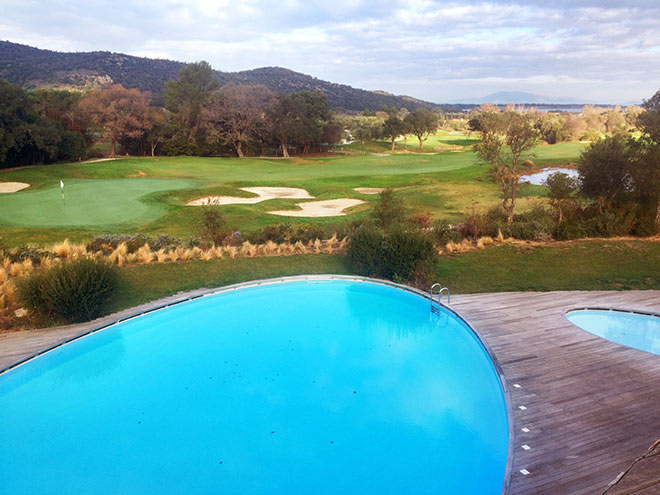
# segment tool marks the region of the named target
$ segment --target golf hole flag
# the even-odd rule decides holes
[[[60,180],[60,184],[62,197],[63,203],[64,201],[64,184],[62,180]]]

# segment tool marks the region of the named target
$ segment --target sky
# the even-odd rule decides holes
[[[359,88],[405,94],[437,103],[484,96],[499,91],[522,91],[553,97],[568,97],[602,103],[628,103],[650,98],[660,87],[660,0],[554,0],[431,1],[411,0],[373,2],[346,0],[0,0],[0,39],[61,52],[101,50],[188,62],[206,60],[218,71],[238,71],[267,66],[284,67],[332,82],[347,84]]]

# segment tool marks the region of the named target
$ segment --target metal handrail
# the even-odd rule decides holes
[[[444,290],[447,294],[447,303],[449,306],[450,302],[450,292],[449,288],[446,287],[442,287],[444,288],[441,288],[438,294],[438,299],[440,302],[440,297]]]
[[[450,304],[450,291],[447,287],[443,287],[440,283],[435,283],[431,286],[429,296],[430,294],[430,308],[432,312],[438,310],[433,308],[435,303],[438,306],[442,305],[441,300],[441,296],[445,291],[447,295],[447,304]],[[434,289],[437,287],[441,287],[437,293],[437,302],[434,298]]]

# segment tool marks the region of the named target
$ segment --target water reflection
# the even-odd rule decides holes
[[[551,175],[558,172],[564,173],[573,178],[578,178],[578,171],[574,169],[553,167],[544,169],[540,172],[532,174],[522,176],[519,178],[519,182],[522,183],[526,182],[535,185],[543,185],[546,179]]]

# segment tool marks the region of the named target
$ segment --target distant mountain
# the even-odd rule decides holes
[[[498,104],[570,104],[568,105],[586,103],[586,101],[567,97],[558,98],[523,92],[513,91],[501,91],[479,98],[466,98],[453,101],[452,103],[474,104],[478,105],[487,103]]]
[[[72,53],[65,53],[39,49],[6,41],[0,41],[0,77],[27,89],[48,88],[81,89],[111,82],[120,84],[128,88],[137,88],[143,91],[151,91],[155,103],[162,103],[163,86],[166,81],[177,79],[179,70],[186,64],[181,62],[132,56],[104,51]],[[385,106],[412,109],[420,107],[437,108],[436,104],[406,96],[400,96],[380,91],[368,91],[325,81],[281,67],[266,67],[234,73],[214,71],[220,85],[231,83],[240,84],[263,84],[273,91],[287,93],[305,90],[326,92],[331,108],[354,111],[379,110]]]

